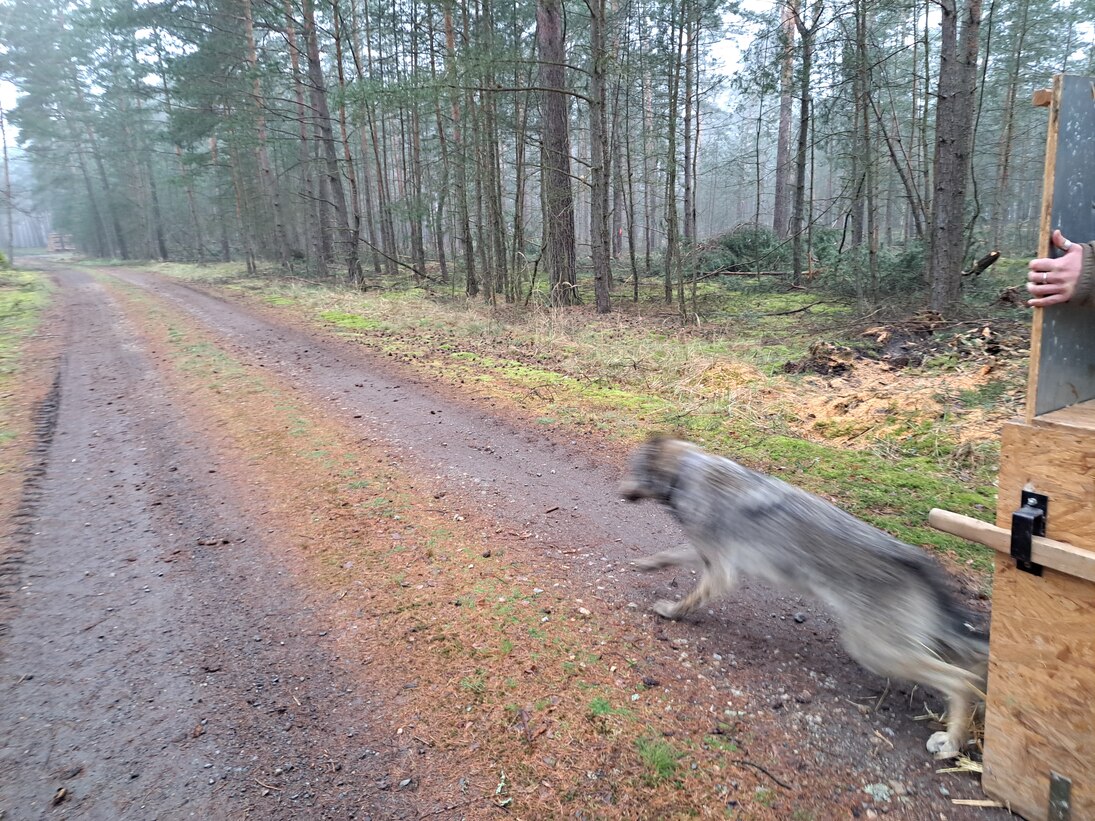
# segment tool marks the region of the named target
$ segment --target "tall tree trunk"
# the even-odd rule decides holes
[[[314,197],[317,231],[314,242],[317,275],[326,279],[330,274],[329,264],[335,260],[334,221],[333,217],[334,211],[328,175],[322,172],[325,162],[323,155],[323,135],[317,118],[313,117],[313,133],[311,143],[312,149],[311,164],[320,172],[315,175],[315,189]]]
[[[498,95],[490,92],[483,94],[480,109],[482,120],[481,134],[486,138],[482,143],[482,163],[486,193],[485,200],[493,261],[493,281],[508,301],[513,301],[517,295],[512,287],[507,263],[508,259],[501,175],[501,157],[499,149],[501,138],[498,127],[497,108]],[[488,0],[481,0],[480,28],[482,32],[481,40],[488,53],[494,53],[495,16],[493,4]],[[483,89],[494,89],[498,84],[494,73],[493,62],[488,60],[484,64],[482,82]]]
[[[868,41],[868,0],[856,0],[856,40],[858,85],[860,97],[856,105],[860,134],[859,140],[863,171],[863,197],[868,265],[868,296],[872,302],[877,300],[879,289],[877,199],[876,166],[873,140],[871,108],[872,90],[871,62]]]
[[[590,238],[596,308],[598,313],[608,313],[611,309],[610,287],[611,267],[611,241],[609,233],[609,192],[611,176],[611,164],[608,146],[606,69],[609,61],[605,46],[606,0],[587,0],[590,16],[590,41],[591,54],[589,114],[590,122],[591,162],[590,173],[591,181]]]
[[[375,106],[368,99],[364,105],[369,129],[373,158],[375,162],[376,202],[380,235],[387,275],[393,278],[397,273],[399,251],[395,233],[388,162],[389,154],[386,118],[378,115]],[[383,86],[386,81],[385,61],[381,60],[374,61],[374,48],[368,47],[366,54],[367,77]],[[367,43],[371,45],[373,36],[372,19],[367,2],[362,5]]]
[[[257,265],[253,234],[248,229],[248,222],[246,215],[245,203],[247,196],[243,188],[237,153],[229,145],[229,161],[235,197],[236,213],[241,235],[244,243],[247,273],[253,276],[257,273]]]
[[[157,187],[150,158],[148,152],[142,152],[148,183],[152,226],[158,255],[160,260],[165,261],[169,259],[165,236]]]
[[[626,221],[625,211],[627,195],[624,170],[626,159],[621,149],[626,141],[621,139],[621,111],[618,98],[613,107],[612,132],[610,139],[611,172],[612,176],[611,241],[611,258],[618,261],[623,251],[624,233]]]
[[[260,170],[261,184],[263,194],[270,204],[274,220],[273,239],[277,258],[283,267],[288,268],[290,264],[290,257],[278,186],[273,174],[267,143],[267,130],[265,112],[265,102],[258,67],[257,52],[253,29],[252,0],[240,0],[241,4],[247,50],[246,59],[251,77],[251,93],[254,110],[256,134],[255,155]],[[265,226],[260,226],[264,235],[270,234]]]
[[[571,186],[569,125],[565,87],[565,49],[563,37],[561,0],[538,0],[536,37],[538,42],[542,122],[541,147],[542,185],[544,206],[545,254],[550,280],[551,303],[555,305],[568,305],[577,303],[574,204]]]
[[[684,115],[682,135],[683,154],[683,239],[686,246],[690,247],[695,238],[695,225],[693,166],[693,93],[694,71],[693,66],[694,48],[694,28],[692,16],[692,5],[690,2],[682,23],[684,35]]]
[[[167,261],[169,257],[167,248],[162,215],[152,161],[152,153],[143,133],[143,115],[140,94],[134,92],[135,108],[137,115],[137,124],[136,149],[135,153],[139,154],[147,184],[149,200],[149,215],[151,234],[156,253],[161,261]],[[134,52],[132,59],[135,64],[137,60]],[[129,130],[128,123],[125,127],[127,134]]]
[[[433,220],[433,232],[438,260],[440,280],[444,283],[449,281],[449,273],[445,246],[446,226],[445,210],[449,193],[450,162],[447,136],[442,111],[442,95],[437,66],[437,50],[433,11],[432,6],[427,9],[430,75],[437,92],[433,99],[435,122],[438,138],[440,157],[437,190]]]
[[[653,122],[654,106],[653,102],[652,77],[648,69],[642,64],[640,74],[643,115],[642,119],[641,136],[643,156],[643,175],[642,180],[643,190],[644,272],[648,274],[652,271],[653,233],[656,206],[652,164],[654,131]],[[646,26],[640,24],[638,34],[640,55],[645,55],[649,52],[646,38]],[[665,297],[667,302],[671,301],[671,293],[667,293]]]
[[[799,129],[797,140],[794,199],[792,209],[792,230],[793,234],[792,251],[793,283],[797,286],[803,283],[804,255],[806,192],[806,174],[808,158],[809,133],[811,118],[811,79],[814,35],[823,10],[822,3],[818,0],[811,25],[806,25],[801,14],[802,9],[796,10],[795,22],[802,48],[800,84],[799,117]]]
[[[90,125],[86,123],[85,128],[91,150],[91,157],[97,172],[106,203],[106,207],[111,223],[119,254],[121,259],[131,259],[125,234],[117,210],[114,193],[107,174],[102,156],[98,148],[98,142]]]
[[[305,100],[304,85],[301,64],[301,55],[291,0],[283,0],[283,9],[285,20],[285,34],[289,52],[297,126],[297,160],[300,170],[297,196],[303,206],[304,248],[313,243],[313,252],[309,255],[317,266],[326,264],[320,260],[318,237],[320,228],[315,200],[316,189],[313,172],[309,131],[310,116]]]
[[[349,239],[347,253],[347,269],[350,282],[359,287],[364,286],[359,258],[359,245],[361,229],[361,210],[357,179],[349,139],[345,101],[345,78],[342,45],[342,16],[338,0],[332,0],[333,22],[333,35],[335,43],[336,58],[335,63],[340,92],[338,96],[339,102],[338,108],[340,135],[347,178],[350,185]]]
[[[934,0],[924,0],[923,15],[925,22],[920,43],[921,56],[922,94],[922,102],[920,111],[918,140],[921,174],[921,200],[925,206],[925,213],[930,221],[932,194],[931,173],[932,175],[931,152],[929,141],[929,122],[931,75],[931,67],[930,54],[932,38],[932,26],[927,22],[934,13]]]
[[[82,146],[78,145],[76,151],[78,163],[87,194],[89,206],[92,212],[96,243],[96,255],[101,258],[107,256],[111,249],[107,239],[105,225],[95,195],[94,188],[84,155]]]
[[[684,35],[684,0],[672,7],[671,40],[675,45],[669,64],[668,91],[668,119],[665,194],[664,208],[667,238],[664,265],[664,283],[666,304],[672,304],[674,280],[677,285],[678,308],[683,318],[686,312],[681,264],[680,235],[677,196],[677,157],[678,115]]]
[[[6,113],[0,104],[0,145],[2,149],[4,183],[5,203],[5,247],[8,265],[14,264],[14,238],[13,221],[14,201],[11,183],[6,137]]]
[[[384,270],[394,273],[394,264],[386,258],[388,251],[382,252],[383,241],[379,235],[379,218],[374,201],[375,185],[370,157],[373,152],[371,141],[371,131],[363,127],[359,124],[359,139],[361,155],[361,186],[362,206],[372,271],[375,278],[379,278]],[[359,82],[365,81],[367,75],[363,66],[357,0],[350,0],[351,12],[351,37],[350,42],[356,77]],[[363,105],[366,123],[372,123],[369,102]]]
[[[999,249],[1002,242],[1008,189],[1010,184],[1011,156],[1013,150],[1016,106],[1019,79],[1023,64],[1030,5],[1029,0],[1019,0],[1019,20],[1015,28],[1014,47],[1011,56],[1011,69],[1008,73],[1001,133],[996,188],[994,193],[992,213],[992,247]],[[990,31],[992,26],[989,20]]]
[[[470,88],[465,93],[464,110],[470,136],[468,150],[473,161],[470,166],[474,171],[471,184],[473,196],[476,238],[483,299],[490,304],[494,304],[498,285],[492,259],[494,245],[487,239],[487,228],[485,215],[486,203],[486,162],[484,157],[486,137],[481,118],[481,111],[475,95]]]
[[[515,61],[513,69],[512,83],[514,88],[513,101],[515,126],[514,143],[514,198],[513,237],[510,268],[513,273],[515,297],[519,297],[516,291],[523,288],[523,274],[528,270],[526,252],[528,165],[527,158],[530,96],[518,89],[533,86],[529,60],[522,65]],[[517,4],[513,4],[510,23],[511,37],[520,58],[524,58],[522,29],[523,21]]]
[[[474,244],[472,237],[468,205],[467,184],[467,151],[461,128],[460,96],[456,88],[458,79],[452,0],[443,0],[446,46],[446,75],[451,93],[450,105],[453,124],[452,135],[453,150],[451,154],[455,164],[455,193],[457,213],[457,225],[460,231],[465,278],[465,294],[470,297],[478,296],[479,284],[476,270]]]
[[[356,263],[356,254],[350,256],[351,234],[348,218],[346,202],[328,102],[326,83],[323,73],[314,13],[314,0],[302,0],[303,26],[302,34],[305,41],[309,80],[311,89],[312,106],[314,111],[326,168],[326,179],[330,192],[331,203],[341,244],[341,250],[352,263]],[[353,280],[357,272],[350,269],[347,274]]]
[[[636,227],[635,211],[636,207],[636,198],[634,180],[634,158],[631,141],[632,136],[631,119],[632,107],[631,103],[632,83],[627,83],[624,102],[625,121],[623,125],[624,141],[624,149],[627,196],[626,212],[629,260],[631,272],[633,301],[638,304],[639,296],[639,271],[637,258]],[[626,65],[630,67],[631,58],[630,37],[628,37]]]
[[[213,198],[215,217],[220,229],[220,240],[221,262],[231,262],[231,249],[228,232],[228,220],[223,212],[223,196],[220,181],[224,175],[216,173],[216,190]],[[209,138],[210,154],[210,163],[215,172],[219,172],[218,141],[215,135]]]
[[[959,44],[957,0],[942,0],[942,14],[934,170],[934,184],[929,239],[927,279],[930,285],[930,308],[940,313],[949,314],[955,310],[960,296],[961,274],[965,241],[965,208],[975,107],[974,103],[981,8],[980,0],[968,0]]]
[[[425,240],[425,219],[424,196],[423,161],[422,156],[420,102],[413,97],[410,102],[410,140],[411,144],[410,167],[412,209],[410,229],[411,237],[412,264],[418,274],[425,275],[426,267]],[[418,62],[419,54],[418,27],[414,25],[411,30],[410,55],[412,78],[418,78],[420,73]],[[417,20],[418,16],[417,1],[411,4],[412,17]]]
[[[519,287],[523,269],[527,270],[524,261],[526,241],[527,141],[529,102],[526,94],[514,94],[514,103],[516,130],[514,137],[514,193],[513,240],[511,248],[511,266],[515,288]],[[520,80],[515,69],[514,88],[519,87]]]
[[[792,189],[791,180],[791,125],[794,84],[793,78],[796,7],[797,0],[787,0],[782,7],[781,20],[780,99],[776,159],[775,185],[773,211],[773,229],[779,238],[786,239],[789,235],[789,202]]]

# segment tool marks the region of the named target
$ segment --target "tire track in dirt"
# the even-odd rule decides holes
[[[28,455],[29,463],[23,474],[23,481],[18,506],[11,517],[9,534],[6,547],[0,555],[0,641],[8,632],[10,619],[14,611],[13,599],[18,586],[26,550],[32,539],[35,517],[43,495],[42,486],[53,436],[56,426],[60,395],[60,370],[54,376],[50,389],[34,411],[31,435],[33,439]],[[5,656],[0,644],[0,660]]]
[[[400,753],[370,727],[371,715],[385,709],[359,675],[343,668],[323,630],[323,610],[303,593],[265,547],[269,530],[232,502],[234,495],[217,476],[217,457],[175,409],[185,398],[170,394],[120,311],[103,288],[84,273],[57,271],[63,308],[63,354],[55,388],[37,417],[37,462],[27,479],[24,500],[2,571],[13,593],[5,614],[0,659],[0,811],[5,821],[54,817],[100,819],[417,817],[416,797],[398,792],[386,779]]]
[[[406,465],[454,489],[452,493],[485,515],[531,533],[530,548],[570,571],[574,587],[622,608],[632,601],[641,607],[689,582],[685,577],[642,578],[626,570],[628,561],[681,539],[675,523],[653,506],[623,506],[614,493],[618,467],[588,440],[564,443],[534,433],[466,396],[461,398],[391,365],[357,345],[312,332],[206,292],[131,269],[117,269],[110,275],[176,304],[221,338],[234,357],[269,370],[298,387],[316,408],[371,442],[383,444]],[[884,682],[853,665],[840,648],[830,619],[810,602],[773,593],[758,585],[746,585],[732,600],[713,609],[700,624],[657,624],[653,629],[667,644],[666,662],[684,642],[697,665],[721,690],[745,690],[750,721],[766,722],[774,756],[801,767],[843,773],[851,791],[857,782],[894,782],[913,795],[914,819],[945,813],[948,818],[985,817],[985,813],[951,806],[945,791],[980,795],[969,778],[938,776],[922,745],[930,729],[913,719],[925,699],[938,709],[939,698],[897,687],[892,693]],[[875,711],[863,709],[867,699],[887,693]]]

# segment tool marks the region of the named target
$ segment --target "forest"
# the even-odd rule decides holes
[[[945,314],[961,302],[962,273],[991,251],[1023,256],[1035,251],[1047,113],[1031,102],[1057,73],[1091,74],[1095,65],[1092,0],[798,0],[769,4],[702,0],[532,0],[498,5],[489,0],[3,0],[0,4],[0,77],[17,93],[0,118],[5,127],[5,250],[43,244],[47,230],[69,233],[82,253],[103,260],[244,261],[248,269],[327,279],[361,289],[415,287],[497,303],[589,304],[606,313],[617,300],[638,299],[641,284],[687,315],[698,281],[752,271],[841,292],[864,308],[898,295]]]
[[[372,818],[880,818],[1004,819],[1011,808],[984,793],[981,727],[956,761],[935,761],[925,744],[943,720],[942,692],[874,674],[846,652],[840,611],[809,591],[841,587],[874,559],[852,554],[834,583],[779,590],[753,579],[688,620],[661,618],[665,606],[696,586],[691,571],[636,572],[683,538],[675,510],[623,503],[619,479],[640,440],[667,433],[813,494],[925,555],[977,627],[1023,574],[994,550],[931,526],[933,509],[983,523],[1031,491],[1001,442],[1028,439],[1054,485],[1050,539],[1090,507],[1054,461],[1088,474],[1089,449],[1016,432],[1047,313],[1026,308],[1026,265],[1039,246],[1050,109],[1036,104],[1060,75],[1095,75],[1094,0],[312,0],[0,0],[0,521],[10,522],[0,548],[0,817],[150,817]],[[1084,688],[1068,648],[1044,664],[1066,688],[1013,704],[1052,704],[1053,738],[1071,738],[1059,707]],[[773,519],[775,552],[799,532],[781,494],[748,514]],[[1087,605],[1070,594],[1039,622],[1064,637]],[[868,598],[890,606],[897,574],[886,570]],[[1042,638],[1007,656],[1043,664]],[[1039,748],[1023,724],[1020,758]]]

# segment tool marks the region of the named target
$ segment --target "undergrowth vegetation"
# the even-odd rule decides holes
[[[1020,262],[1005,262],[968,284],[964,319],[948,322],[901,308],[864,312],[839,281],[829,288],[790,289],[778,278],[735,275],[704,280],[696,286],[697,313],[683,320],[676,306],[663,303],[661,280],[644,281],[640,301],[631,303],[625,283],[610,315],[596,315],[588,307],[555,310],[540,306],[489,305],[424,289],[359,290],[301,279],[243,275],[236,266],[159,266],[160,272],[221,287],[303,317],[449,383],[503,398],[541,425],[597,434],[626,447],[653,432],[671,432],[820,494],[907,541],[942,549],[984,570],[989,552],[928,529],[925,517],[934,506],[989,519],[994,508],[999,425],[1019,409],[1025,376],[1027,322],[1023,309],[998,298],[1021,279]]]

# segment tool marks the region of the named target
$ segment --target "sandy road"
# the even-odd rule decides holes
[[[216,458],[173,406],[180,398],[170,395],[109,294],[85,273],[59,273],[64,306],[58,379],[42,427],[42,463],[26,499],[16,540],[22,579],[12,594],[15,611],[0,645],[0,806],[5,820],[53,817],[103,819],[286,817],[399,817],[412,814],[408,802],[386,782],[385,744],[369,737],[369,714],[380,708],[362,682],[344,672],[325,646],[323,620],[263,544],[268,535],[218,479]],[[263,795],[260,782],[277,786],[277,795]]]

